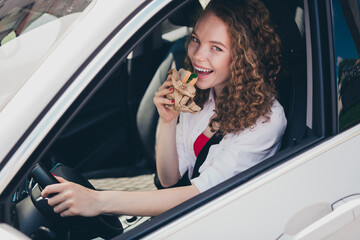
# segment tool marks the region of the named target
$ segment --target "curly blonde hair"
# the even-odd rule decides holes
[[[276,80],[280,68],[281,46],[280,39],[271,23],[268,10],[262,2],[258,0],[212,0],[201,14],[200,18],[210,12],[219,18],[227,25],[231,40],[232,50],[231,76],[227,85],[223,88],[222,92],[216,99],[216,109],[217,116],[212,119],[209,125],[213,131],[219,130],[223,135],[229,133],[236,133],[247,128],[256,126],[256,120],[263,116],[265,121],[269,121],[272,105],[277,94],[274,81]],[[195,100],[198,105],[203,106],[209,97],[209,89],[205,90],[197,89],[198,93]],[[187,56],[186,63],[190,69],[191,67],[190,60]]]

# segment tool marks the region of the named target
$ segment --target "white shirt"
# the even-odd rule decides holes
[[[264,122],[265,118],[261,117],[257,120],[255,127],[246,129],[236,134],[226,134],[219,143],[211,146],[205,161],[199,169],[200,176],[191,180],[191,183],[197,187],[200,192],[202,192],[245,170],[267,158],[275,154],[280,146],[281,140],[285,130],[287,122],[283,109],[279,102],[275,100],[271,110],[270,118],[268,122]],[[213,91],[210,91],[209,99],[200,112],[194,114],[188,113],[180,113],[180,117],[176,132],[176,144],[179,162],[179,171],[182,177],[188,169],[190,180],[196,160],[196,157],[193,148],[194,143],[197,138],[207,127],[211,116],[214,114],[215,106]]]

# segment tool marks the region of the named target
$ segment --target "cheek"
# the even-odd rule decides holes
[[[219,70],[224,73],[229,72],[230,72],[231,59],[222,57],[218,58],[214,57],[213,56],[212,61],[215,66],[217,66],[218,70]]]
[[[219,79],[221,82],[226,81],[231,77],[231,60],[223,58],[221,60],[217,61],[217,71],[219,75],[220,78]]]
[[[224,72],[228,73],[230,76],[231,68],[231,62],[232,62],[230,57],[226,57],[228,58],[223,59],[222,64],[222,66],[224,70]]]
[[[188,56],[192,62],[192,60],[194,55],[195,50],[193,46],[191,46],[191,43],[188,47],[187,52]]]

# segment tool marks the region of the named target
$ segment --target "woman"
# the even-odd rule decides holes
[[[177,112],[164,107],[175,103],[164,97],[173,91],[171,82],[167,80],[159,89],[154,98],[154,102],[160,115],[157,133],[156,160],[158,175],[162,186],[169,187],[175,185],[183,175],[192,181],[187,186],[170,188],[156,191],[138,192],[110,191],[94,191],[58,178],[61,183],[45,187],[41,196],[46,197],[52,193],[58,193],[47,201],[62,216],[80,215],[91,216],[106,213],[133,215],[157,215],[179,204],[263,160],[272,155],[278,150],[286,124],[283,108],[275,99],[276,94],[274,82],[280,68],[280,41],[270,23],[268,11],[262,3],[257,0],[231,1],[213,0],[202,13],[194,28],[188,47],[188,66],[199,75],[196,85],[198,89],[196,101],[203,109],[195,114]],[[223,137],[220,142],[211,146],[204,162],[198,171],[197,177],[192,176],[196,158],[207,141],[215,135]],[[179,123],[176,122],[180,114]]]

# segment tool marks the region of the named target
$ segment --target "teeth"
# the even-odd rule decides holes
[[[213,70],[201,69],[203,68],[194,67],[196,71],[205,72],[210,72]]]

